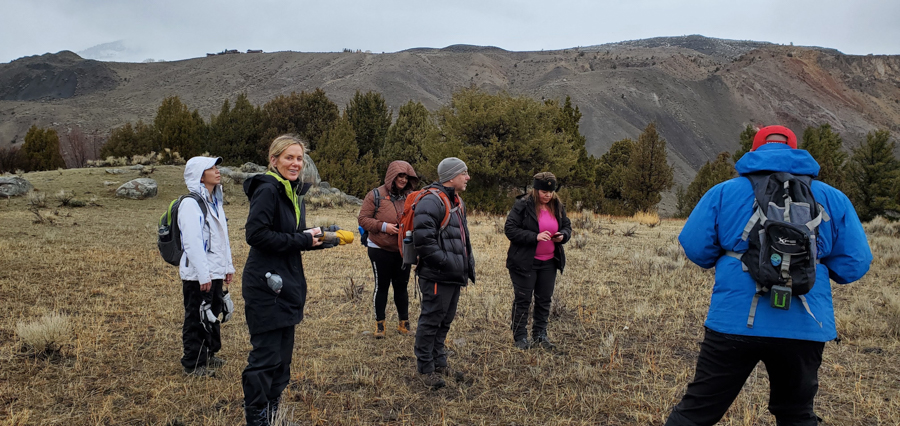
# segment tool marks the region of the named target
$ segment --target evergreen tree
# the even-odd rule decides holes
[[[559,195],[566,205],[579,209],[586,208],[596,211],[600,211],[603,199],[603,188],[596,180],[597,170],[600,164],[598,159],[588,154],[586,147],[586,138],[580,134],[579,124],[582,114],[577,106],[573,107],[569,95],[559,109],[556,119],[556,132],[570,135],[573,149],[577,152],[577,158],[569,173],[569,177],[559,191]],[[556,105],[555,101],[549,100],[545,102],[549,105]]]
[[[669,189],[673,184],[674,169],[667,163],[666,150],[666,141],[659,136],[654,123],[650,123],[641,134],[638,140],[634,145],[627,171],[623,194],[629,205],[637,211],[650,211],[661,199],[661,192]]]
[[[353,98],[344,110],[344,117],[350,124],[355,132],[359,149],[361,156],[368,152],[372,152],[375,157],[379,157],[380,153],[386,142],[386,136],[391,124],[392,111],[388,109],[383,96],[379,93],[371,91],[363,95],[357,90]]]
[[[436,137],[437,128],[429,111],[421,103],[410,100],[407,104],[400,107],[396,121],[388,130],[385,147],[381,154],[382,160],[379,169],[384,169],[391,161],[400,160],[409,162],[414,168],[423,162],[422,146],[426,145],[428,139]]]
[[[686,190],[680,187],[677,194],[677,210],[676,217],[687,218],[693,209],[702,197],[709,189],[718,184],[727,180],[734,178],[737,174],[731,161],[731,154],[727,152],[722,152],[717,157],[715,161],[711,162],[707,161],[698,172],[694,179],[688,186]]]
[[[868,221],[879,215],[884,215],[888,212],[895,213],[898,209],[896,196],[897,192],[897,181],[900,176],[900,163],[894,155],[895,142],[890,139],[890,133],[884,129],[867,133],[865,142],[852,150],[852,154],[848,164],[848,176],[849,195],[861,220]]]
[[[511,196],[520,193],[532,182],[534,173],[550,170],[564,184],[577,160],[577,152],[573,147],[571,134],[556,131],[559,108],[524,97],[513,97],[506,93],[492,95],[471,87],[454,93],[450,104],[436,112],[441,131],[437,138],[422,148],[427,161],[421,172],[427,176],[436,176],[436,166],[444,157],[455,156],[466,162],[471,178],[466,193],[468,205],[490,212],[501,213],[508,211],[514,200]]]
[[[626,138],[613,143],[609,150],[600,157],[594,181],[602,188],[604,195],[601,211],[606,214],[622,215],[634,213],[626,206],[624,190],[628,166],[631,161],[631,155],[635,142]]]
[[[820,165],[818,179],[840,190],[845,190],[845,167],[848,155],[843,151],[843,142],[841,136],[833,131],[829,124],[823,124],[817,128],[813,127],[806,127],[799,148],[807,150]]]
[[[748,124],[744,130],[741,133],[739,137],[740,141],[740,146],[738,150],[734,154],[734,161],[735,163],[745,154],[751,150],[752,146],[753,140],[758,130]]]
[[[207,149],[212,155],[221,156],[231,163],[242,163],[250,161],[259,162],[257,146],[261,137],[262,113],[259,107],[254,107],[249,101],[246,95],[242,93],[237,97],[233,108],[230,107],[229,100],[225,100],[219,114],[213,115],[210,121],[210,139]]]
[[[372,154],[368,153],[360,159],[353,128],[347,120],[339,119],[333,124],[332,128],[326,131],[319,140],[319,149],[310,152],[310,156],[314,161],[322,179],[329,182],[332,186],[340,189],[346,193],[358,197],[363,197],[365,193],[378,185],[380,179],[377,170],[371,166],[375,161]]]
[[[171,96],[164,99],[159,108],[153,122],[153,131],[154,135],[153,146],[153,151],[160,152],[168,148],[186,158],[197,155],[203,152],[207,145],[207,126],[197,110],[191,112],[186,105],[181,102],[178,96]]]
[[[59,138],[55,130],[49,128],[45,129],[32,125],[26,134],[24,143],[21,150],[21,153],[27,162],[29,170],[52,170],[65,167],[65,163],[60,152],[59,143]]]
[[[318,150],[318,144],[321,137],[340,117],[339,110],[336,104],[329,99],[323,90],[318,88],[311,93],[303,92],[299,93],[293,92],[289,96],[280,95],[266,103],[261,109],[261,137],[258,148],[262,159],[266,158],[269,145],[276,137],[285,134],[296,134],[306,141],[310,151]]]

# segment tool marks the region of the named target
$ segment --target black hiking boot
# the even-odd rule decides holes
[[[516,348],[520,349],[521,350],[526,350],[530,349],[531,345],[527,338],[521,338],[523,339],[516,340],[514,344]]]
[[[443,366],[441,367],[436,367],[435,370],[436,373],[446,377],[454,379],[457,382],[464,382],[466,378],[466,374],[462,371],[454,369],[449,366]]]
[[[433,390],[436,390],[446,386],[446,383],[440,375],[435,371],[432,372],[420,374],[420,380],[428,387]]]
[[[534,337],[534,345],[538,346],[546,350],[551,350],[555,349],[555,345],[550,342],[546,334],[541,334]]]
[[[247,426],[270,426],[269,420],[268,411],[267,407],[245,406],[245,418]]]
[[[213,355],[207,359],[207,366],[205,366],[209,369],[217,369],[222,367],[226,364],[226,360]]]
[[[211,369],[210,369],[205,366],[197,366],[194,368],[189,368],[185,367],[183,370],[185,375],[193,377],[215,377],[215,372]]]

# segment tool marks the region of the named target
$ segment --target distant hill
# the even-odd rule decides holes
[[[551,51],[513,52],[494,47],[456,45],[443,48],[417,48],[389,54],[282,52],[226,55],[160,63],[122,63],[85,60],[70,52],[28,57],[0,65],[0,147],[21,143],[30,125],[108,130],[130,121],[151,120],[164,96],[176,95],[207,118],[218,111],[223,101],[244,92],[254,104],[262,104],[277,95],[322,88],[342,109],[356,90],[381,92],[393,110],[413,98],[433,110],[447,103],[453,91],[473,85],[491,91],[503,90],[540,99],[570,97],[584,115],[580,124],[591,154],[602,155],[615,140],[637,136],[649,121],[655,121],[662,136],[666,138],[678,182],[687,184],[700,166],[721,151],[735,151],[740,131],[748,124],[783,123],[799,133],[807,126],[830,123],[849,145],[857,142],[867,132],[881,127],[900,134],[900,56],[850,56],[831,49],[779,45],[750,41],[723,40],[693,35],[680,37],[663,37]]]

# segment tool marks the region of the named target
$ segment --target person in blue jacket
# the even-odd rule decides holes
[[[813,402],[818,389],[818,374],[825,343],[837,338],[830,280],[842,285],[858,280],[868,271],[872,256],[863,228],[851,202],[842,192],[818,180],[811,182],[813,196],[830,218],[819,225],[817,242],[818,256],[815,285],[805,296],[810,312],[800,303],[792,303],[788,310],[774,308],[768,303],[758,303],[752,329],[748,324],[748,313],[757,290],[755,281],[745,272],[739,259],[725,254],[729,252],[744,253],[748,248],[748,241],[742,239],[743,231],[754,212],[754,191],[746,175],[759,172],[786,172],[796,175],[818,176],[820,166],[807,151],[798,149],[795,134],[783,126],[769,126],[759,130],[750,151],[738,160],[735,167],[740,176],[714,186],[701,199],[690,215],[679,237],[687,258],[704,268],[715,267],[715,279],[694,379],[687,387],[685,395],[669,416],[666,425],[712,425],[720,420],[739,393],[748,376],[760,361],[764,362],[770,381],[769,411],[775,416],[778,425],[817,425]]]

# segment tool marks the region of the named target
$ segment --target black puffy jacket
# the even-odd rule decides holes
[[[506,264],[508,269],[523,273],[530,274],[535,256],[537,244],[537,236],[540,232],[533,198],[527,194],[519,197],[508,215],[504,229],[505,235],[510,241]],[[557,199],[550,201],[556,203],[556,217],[560,233],[564,236],[562,242],[555,243],[554,258],[557,262],[558,269],[562,272],[566,261],[563,245],[570,240],[572,231],[571,223],[566,214],[564,205]]]
[[[303,232],[305,224],[301,206],[295,207],[287,191],[295,191],[299,182],[284,181],[267,174],[259,174],[245,181],[243,186],[250,203],[250,207],[245,228],[246,241],[250,246],[249,255],[242,274],[242,294],[245,301],[245,313],[250,334],[256,334],[297,324],[302,321],[307,289],[301,255],[301,250],[310,250],[313,245],[312,235]],[[280,275],[283,281],[283,289],[277,294],[269,288],[265,275],[268,271]],[[298,210],[301,217],[298,223]]]
[[[461,207],[451,212],[448,224],[441,233],[440,226],[445,213],[445,206],[441,199],[433,194],[425,195],[417,204],[413,220],[413,240],[420,261],[415,269],[420,281],[466,286],[469,280],[475,283],[475,262],[471,247],[464,206],[455,193],[455,189],[435,183],[430,186],[445,192],[451,201],[451,208]]]

